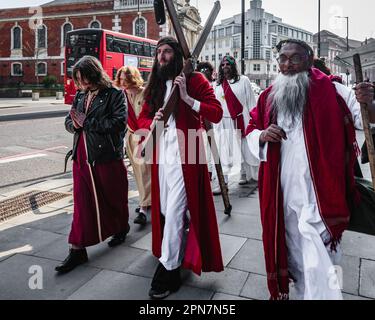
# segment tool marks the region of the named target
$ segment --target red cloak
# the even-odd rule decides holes
[[[320,215],[327,229],[330,233],[333,248],[340,240],[343,232],[348,226],[350,215],[349,207],[351,199],[359,200],[354,183],[354,164],[358,147],[356,143],[354,125],[350,112],[344,100],[336,93],[336,89],[327,76],[313,67],[310,71],[310,84],[305,112],[303,118],[303,129],[311,175],[316,195]],[[267,162],[261,162],[259,173],[259,192],[261,219],[263,230],[263,242],[266,264],[268,286],[272,299],[278,299],[285,298],[289,292],[289,281],[283,207],[283,197],[280,185],[280,143],[268,143]],[[264,130],[274,123],[271,119],[271,109],[267,99],[273,87],[269,87],[259,98],[257,105],[250,114],[251,119],[246,131],[247,135],[255,129]]]
[[[68,242],[80,247],[85,247],[94,245],[117,233],[121,232],[127,229],[129,216],[128,207],[128,188],[127,171],[125,166],[123,160],[115,160],[103,163],[97,163],[93,165],[88,164],[84,138],[84,133],[81,133],[78,141],[77,152],[77,159],[73,161],[73,191],[74,207],[73,220]],[[92,173],[91,177],[90,169]]]
[[[215,210],[208,172],[207,163],[199,164],[199,155],[205,152],[201,135],[196,140],[195,150],[191,150],[187,142],[188,129],[200,130],[201,126],[200,116],[212,122],[217,123],[221,120],[223,113],[219,102],[215,97],[214,91],[207,80],[199,73],[193,73],[187,81],[187,92],[193,98],[201,102],[199,114],[180,99],[176,119],[176,127],[184,132],[185,142],[180,140],[184,137],[178,136],[181,157],[188,159],[194,155],[196,164],[181,161],[189,212],[191,217],[182,267],[190,269],[196,273],[215,271],[219,272],[223,270],[223,265]],[[156,161],[156,150],[154,146],[151,187],[152,191],[152,247],[153,253],[158,259],[161,255],[161,247],[163,232],[163,224],[160,209],[160,194],[158,176],[158,165]],[[151,109],[146,100],[138,119],[139,127],[149,129],[154,116],[151,112]]]

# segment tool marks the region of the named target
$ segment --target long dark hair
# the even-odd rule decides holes
[[[161,78],[158,71],[159,67],[157,56],[158,54],[157,49],[156,51],[154,61],[151,73],[149,77],[147,85],[145,89],[144,95],[145,99],[151,108],[151,114],[153,115],[163,106],[165,93],[166,93],[166,79]],[[174,58],[172,62],[171,68],[174,79],[182,71],[183,65],[183,57],[181,48],[179,44],[175,38],[168,36],[160,39],[157,45],[158,49],[161,45],[168,44],[174,51]]]
[[[240,77],[235,59],[232,57],[228,55],[227,55],[225,56],[224,56],[220,63],[219,70],[218,74],[217,85],[221,85],[223,83],[225,76],[224,77],[224,72],[222,64],[223,64],[224,60],[226,60],[230,63],[231,71],[230,73],[231,77],[231,83],[235,83],[239,81],[240,79]]]
[[[84,56],[74,65],[72,75],[75,83],[77,87],[79,87],[79,83],[77,75],[78,71],[80,74],[80,78],[87,81],[91,84],[97,85],[99,89],[104,89],[112,87],[112,81],[104,70],[99,60],[95,57],[86,55]]]
[[[205,75],[205,76],[209,82],[210,82],[214,81],[213,77],[213,73],[214,69],[211,63],[206,61],[204,62],[202,62],[198,63],[197,68],[196,66],[196,71],[200,72]]]

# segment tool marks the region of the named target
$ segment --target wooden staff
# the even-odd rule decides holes
[[[207,136],[211,151],[214,159],[216,171],[220,188],[225,209],[224,210],[225,214],[230,216],[231,214],[232,206],[229,199],[228,188],[225,182],[220,159],[218,149],[216,142],[214,138],[211,134],[207,134]],[[204,120],[207,133],[208,132],[213,133],[212,129],[212,123],[207,120]]]
[[[363,125],[368,153],[369,161],[371,172],[373,188],[375,189],[375,152],[374,143],[371,132],[369,117],[369,113],[367,104],[360,103]],[[353,56],[356,78],[356,82],[359,83],[363,82],[363,75],[360,57],[359,53]]]

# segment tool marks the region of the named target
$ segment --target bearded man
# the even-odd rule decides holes
[[[239,74],[236,62],[233,57],[227,55],[222,58],[219,68],[217,82],[215,88],[215,95],[220,102],[223,110],[223,119],[217,124],[213,126],[216,140],[218,145],[220,158],[222,163],[224,178],[226,183],[228,183],[228,176],[234,164],[234,160],[238,158],[241,162],[241,176],[239,182],[240,186],[246,184],[251,180],[258,181],[258,175],[259,161],[249,153],[245,133],[246,124],[249,122],[249,112],[256,106],[256,100],[249,78]],[[214,179],[213,191],[216,196],[221,193],[217,179]]]
[[[145,93],[145,101],[138,120],[139,127],[150,128],[153,121],[158,121],[162,118],[163,112],[162,106],[170,94],[173,84],[178,85],[180,95],[174,113],[170,116],[161,136],[154,147],[153,154],[151,188],[152,207],[152,244],[153,254],[160,259],[154,275],[149,293],[150,297],[156,299],[161,299],[178,290],[181,284],[180,273],[180,267],[188,268],[199,274],[203,271],[223,271],[223,266],[215,210],[209,178],[206,161],[200,161],[201,156],[205,153],[201,135],[190,145],[188,139],[188,130],[200,130],[202,117],[215,124],[222,119],[222,110],[209,83],[202,74],[193,72],[188,78],[180,74],[183,67],[182,48],[174,37],[164,37],[158,41],[155,60]],[[191,154],[195,154],[192,160]]]
[[[342,294],[336,280],[334,265],[340,260],[340,239],[349,222],[351,203],[359,200],[354,181],[354,166],[358,149],[356,142],[353,119],[360,118],[358,107],[350,110],[327,76],[312,66],[314,52],[305,42],[289,39],[278,43],[280,73],[271,87],[260,95],[257,106],[251,113],[251,119],[246,131],[251,151],[261,162],[259,177],[259,195],[268,286],[272,299],[287,299],[289,295],[289,279],[295,282],[297,299],[342,299]],[[375,119],[372,108],[372,119]]]

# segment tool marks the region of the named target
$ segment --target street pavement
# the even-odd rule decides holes
[[[55,266],[65,259],[68,253],[67,237],[69,233],[73,213],[72,181],[71,173],[62,175],[15,190],[0,195],[0,201],[33,190],[56,192],[68,194],[66,198],[35,209],[0,223],[0,299],[24,299],[41,300],[48,299],[89,300],[93,299],[116,300],[147,300],[152,276],[158,262],[151,252],[151,226],[149,222],[144,228],[133,224],[138,196],[132,170],[127,162],[129,185],[129,207],[131,228],[125,243],[115,248],[108,248],[107,241],[88,248],[89,262],[62,276],[58,276],[54,270]],[[238,186],[239,174],[235,173],[229,179],[230,198],[233,208],[231,217],[225,215],[221,196],[214,197],[225,269],[222,273],[203,273],[200,277],[188,271],[183,272],[184,283],[180,290],[167,298],[174,300],[264,300],[269,298],[266,282],[266,275],[261,238],[262,234],[259,209],[258,193],[255,185]],[[375,237],[345,231],[342,242],[343,253],[342,268],[344,298],[348,300],[375,300]],[[36,270],[42,271],[42,287],[35,288],[35,278]],[[294,298],[293,286],[290,299]],[[370,172],[366,169],[366,177]]]
[[[69,105],[64,104],[64,100],[57,100],[56,98],[44,97],[37,101],[32,101],[31,98],[24,98],[12,99],[0,98],[0,121],[11,121],[27,119],[25,120],[63,116],[66,115],[70,109]]]

